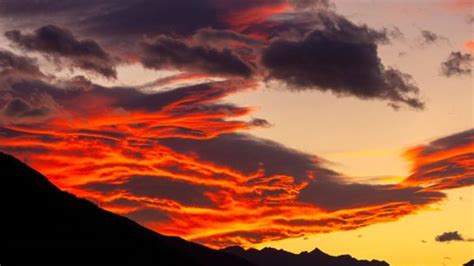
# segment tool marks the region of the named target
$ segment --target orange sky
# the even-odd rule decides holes
[[[469,257],[474,248],[471,241],[445,244],[434,241],[436,234],[459,229],[467,238],[474,237],[472,190],[474,178],[474,133],[472,127],[472,28],[472,1],[389,1],[372,5],[371,1],[351,2],[340,0],[333,3],[305,6],[303,1],[264,0],[242,4],[237,8],[231,4],[215,3],[216,21],[191,21],[192,34],[183,26],[124,28],[122,37],[99,27],[101,20],[94,21],[96,28],[81,27],[55,16],[30,21],[36,14],[11,13],[13,18],[0,21],[0,30],[9,31],[25,23],[25,30],[1,37],[0,58],[0,150],[15,155],[43,173],[58,187],[91,200],[107,210],[126,216],[160,233],[178,236],[216,248],[237,245],[248,247],[275,246],[299,252],[319,246],[332,252],[356,254],[368,258],[386,259],[395,265],[419,264],[431,253],[418,243],[428,241],[431,248],[450,250],[450,259],[434,257],[425,265],[459,264]],[[367,75],[362,68],[355,77],[344,68],[361,58],[348,54],[351,49],[374,53],[380,77],[368,82],[357,77]],[[347,50],[331,54],[336,62],[338,54],[345,54],[341,65],[326,62],[327,69],[312,61],[298,69],[298,63],[311,56],[320,39]],[[71,50],[60,46],[49,47],[37,28],[51,23],[60,25],[60,34],[69,34],[68,45],[86,49]],[[394,255],[384,250],[369,250],[372,243],[386,237],[393,239],[403,255]],[[443,72],[442,64],[455,52],[459,52],[459,62],[450,61],[450,72]],[[399,239],[399,230],[420,231],[416,239]],[[301,49],[309,49],[299,60],[287,61],[288,57],[299,57]],[[279,50],[298,47],[279,58]],[[355,247],[336,248],[351,240]],[[373,66],[363,59],[354,66]],[[128,38],[135,39],[140,48],[135,49]],[[274,58],[264,58],[274,46]],[[463,222],[449,224],[449,217]],[[328,58],[315,52],[322,62]],[[316,72],[336,69],[320,75]],[[437,208],[439,217],[431,213]]]

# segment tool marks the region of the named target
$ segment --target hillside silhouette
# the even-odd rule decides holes
[[[284,250],[279,250],[272,248],[265,248],[261,250],[253,249],[244,250],[243,248],[237,246],[235,247],[229,247],[221,250],[227,253],[236,255],[246,259],[258,266],[312,266],[316,265],[327,266],[364,266],[368,265],[373,266],[388,266],[389,264],[383,261],[373,260],[369,261],[365,260],[358,260],[348,255],[334,256],[329,255],[316,248],[310,252],[303,252],[299,254],[295,254]]]
[[[245,250],[239,247],[231,247],[219,251],[175,237],[165,236],[145,228],[129,219],[104,210],[90,202],[58,189],[42,175],[12,156],[0,152],[1,190],[3,209],[3,224],[1,231],[2,240],[6,245],[6,249],[0,257],[2,265],[33,265],[37,264],[50,265],[120,265],[205,266],[317,266],[354,266],[367,265],[371,266],[388,265],[387,263],[378,261],[359,261],[347,255],[335,257],[328,255],[317,249],[311,252],[304,252],[298,255],[281,250],[266,248],[260,251],[253,249]]]
[[[7,252],[2,252],[2,265],[29,263],[85,265],[91,263],[117,265],[158,265],[197,266],[213,265],[251,266],[252,264],[238,257],[211,249],[176,237],[167,237],[147,229],[128,219],[101,209],[92,203],[60,190],[39,173],[11,156],[0,153],[1,191],[4,212],[2,216],[4,221],[1,234],[2,242],[6,240]]]

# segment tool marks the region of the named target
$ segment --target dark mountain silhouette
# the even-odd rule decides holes
[[[462,265],[465,266],[474,266],[474,259],[473,259],[468,262]]]
[[[0,153],[0,171],[2,203],[2,211],[1,242],[6,244],[6,250],[0,251],[0,261],[1,265],[22,264],[68,265],[66,264],[83,265],[87,264],[102,265],[106,264],[113,265],[137,265],[216,266],[251,266],[252,264],[243,259],[236,256],[218,251],[174,237],[167,237],[147,229],[128,219],[103,210],[92,203],[68,193],[59,190],[42,175],[11,156]]]
[[[222,250],[222,251],[242,257],[253,263],[257,266],[314,266],[318,265],[323,266],[388,266],[389,264],[383,261],[374,260],[370,261],[364,260],[358,260],[348,255],[335,256],[331,256],[323,252],[317,248],[310,252],[303,252],[299,254],[291,253],[283,250],[279,250],[271,248],[265,248],[261,250],[251,249],[245,250],[240,247],[229,247]]]
[[[5,247],[0,254],[0,265],[117,265],[204,266],[307,266],[330,266],[389,265],[379,261],[359,261],[347,255],[335,257],[326,254],[317,249],[309,253],[305,252],[298,255],[284,251],[266,248],[260,251],[254,249],[246,250],[239,247],[232,247],[218,251],[175,237],[164,236],[143,227],[128,219],[101,209],[90,202],[58,189],[38,172],[11,156],[0,152],[0,171],[3,225],[0,232],[1,240]]]

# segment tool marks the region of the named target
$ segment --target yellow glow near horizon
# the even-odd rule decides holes
[[[385,260],[394,266],[413,265],[421,266],[448,265],[461,265],[474,258],[474,241],[454,241],[447,243],[441,243],[434,240],[436,236],[449,231],[458,231],[466,238],[474,238],[474,188],[470,187],[449,191],[447,200],[429,210],[420,211],[419,213],[405,217],[397,221],[380,224],[377,224],[351,231],[314,235],[298,238],[259,244],[255,248],[273,247],[279,249],[284,249],[296,253],[312,250],[316,247],[331,255],[349,254],[359,259],[374,259]],[[467,214],[460,217],[460,213]]]

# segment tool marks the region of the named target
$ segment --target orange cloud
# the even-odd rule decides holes
[[[62,189],[92,200],[105,209],[127,216],[160,233],[176,235],[214,247],[233,245],[250,246],[257,243],[309,234],[352,229],[400,218],[444,198],[443,189],[472,185],[472,145],[473,131],[464,132],[409,150],[407,154],[413,163],[413,174],[400,184],[386,185],[353,184],[344,182],[345,178],[325,166],[317,156],[294,150],[272,141],[241,133],[246,129],[265,124],[264,120],[254,121],[242,121],[237,118],[251,113],[252,108],[240,107],[223,102],[226,96],[256,87],[255,82],[238,80],[206,83],[149,93],[133,87],[105,88],[80,79],[53,84],[37,80],[24,80],[1,92],[2,105],[7,105],[11,97],[27,102],[33,99],[42,99],[42,105],[56,107],[42,122],[21,123],[4,113],[0,129],[0,150],[24,159]],[[156,82],[159,84],[172,84],[201,76],[185,75]]]
[[[474,40],[469,40],[471,41],[467,41],[465,44],[465,48],[471,52],[469,53],[474,53]]]
[[[412,170],[412,174],[402,182],[402,185],[409,186],[422,186],[429,190],[440,190],[456,188],[474,184],[474,130],[469,130],[464,132],[459,133],[434,141],[427,145],[418,146],[407,151],[405,155],[413,162]]]

